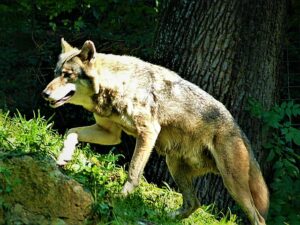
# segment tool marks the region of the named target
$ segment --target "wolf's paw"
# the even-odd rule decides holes
[[[177,219],[183,219],[189,217],[193,212],[199,208],[199,205],[197,204],[192,207],[186,208],[182,207],[175,211],[169,213],[168,215],[170,218]]]
[[[63,166],[67,164],[69,162],[61,159],[57,159],[59,160],[56,160],[56,164],[59,166]]]
[[[67,154],[60,154],[57,160],[56,159],[56,164],[60,166],[64,166],[65,165],[70,161],[71,161],[72,158],[73,157]]]
[[[131,183],[132,182],[127,181],[126,182],[123,188],[121,194],[122,192],[122,195],[126,197],[127,195],[128,197],[128,194],[132,193],[135,187],[136,186]]]

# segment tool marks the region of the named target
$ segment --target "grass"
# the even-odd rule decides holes
[[[126,179],[126,171],[116,163],[121,156],[113,154],[113,150],[108,154],[98,154],[92,151],[88,145],[83,145],[78,147],[73,160],[66,166],[64,172],[68,175],[76,180],[90,190],[94,198],[93,215],[89,219],[89,223],[94,224],[106,224],[119,225],[127,224],[150,225],[177,225],[181,224],[186,225],[196,224],[215,225],[232,225],[236,224],[237,219],[235,215],[230,215],[217,216],[222,218],[217,220],[215,215],[212,215],[212,206],[204,206],[200,208],[188,218],[183,220],[176,220],[168,217],[168,213],[176,209],[181,205],[182,199],[181,195],[171,189],[167,186],[160,188],[143,180],[135,192],[125,199],[119,194]],[[28,154],[33,154],[39,157],[49,157],[56,158],[62,146],[63,141],[63,137],[52,129],[52,124],[44,118],[38,112],[35,116],[35,118],[27,120],[24,116],[18,114],[12,117],[6,114],[0,112],[0,157]]]

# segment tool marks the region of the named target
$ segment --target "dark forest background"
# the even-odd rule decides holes
[[[61,1],[44,0],[2,0],[0,4],[0,97],[0,111],[9,111],[12,115],[18,111],[30,119],[37,110],[47,118],[52,117],[55,129],[63,134],[67,128],[91,124],[93,120],[91,114],[76,106],[68,105],[52,110],[41,97],[41,92],[53,76],[53,72],[60,50],[60,42],[61,36],[74,46],[80,47],[88,39],[94,41],[98,52],[120,54],[133,55],[148,61],[159,63],[155,54],[154,42],[160,16],[162,1],[158,0],[85,0],[78,1],[72,0]],[[281,45],[279,76],[277,87],[278,96],[274,101],[273,107],[266,109],[254,99],[249,99],[247,109],[253,117],[258,118],[261,124],[271,125],[268,131],[277,133],[279,138],[287,132],[285,128],[294,132],[290,138],[283,139],[286,143],[282,145],[273,142],[274,136],[270,135],[272,140],[266,143],[272,149],[263,159],[269,166],[267,180],[273,197],[270,214],[274,224],[281,224],[285,221],[295,224],[300,220],[300,214],[299,148],[300,142],[299,129],[300,123],[299,115],[300,91],[300,2],[296,0],[286,1],[286,14],[284,22],[284,32]],[[124,137],[124,143],[117,147],[118,151],[126,156],[125,161],[129,162],[134,140],[128,137]],[[153,171],[159,172],[159,165],[155,164],[156,170],[149,168],[145,174],[150,181]],[[275,148],[292,149],[292,154],[287,157],[281,155],[289,154]],[[95,150],[103,151],[102,147],[94,146]],[[275,122],[283,127],[273,126]],[[172,184],[170,178],[164,178]],[[154,181],[160,183],[165,180]]]

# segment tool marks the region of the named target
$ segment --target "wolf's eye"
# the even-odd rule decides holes
[[[64,78],[71,78],[72,74],[72,73],[63,72],[62,74]]]

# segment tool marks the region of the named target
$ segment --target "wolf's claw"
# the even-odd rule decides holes
[[[67,153],[63,151],[59,156],[56,162],[58,164],[56,165],[62,166],[66,165],[70,160],[71,162],[72,157],[73,156],[69,154],[65,154]]]
[[[200,204],[199,200],[197,199],[193,199],[196,200],[192,203],[194,204],[189,204],[189,207],[185,207],[183,206],[180,208],[174,211],[169,213],[168,215],[170,218],[177,219],[182,219],[186,218],[193,213],[193,212],[199,208]]]

